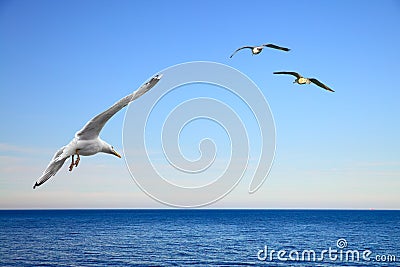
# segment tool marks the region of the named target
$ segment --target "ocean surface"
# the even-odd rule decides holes
[[[400,266],[400,211],[344,211],[322,210],[170,210],[56,210],[0,211],[0,266]]]

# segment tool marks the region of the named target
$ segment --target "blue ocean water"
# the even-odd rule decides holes
[[[400,266],[400,211],[344,211],[322,210],[48,210],[10,211],[2,210],[0,214],[0,266]]]

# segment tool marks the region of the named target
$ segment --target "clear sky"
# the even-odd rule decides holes
[[[259,1],[255,2],[229,1],[13,1],[0,0],[0,80],[2,121],[0,135],[0,208],[160,208],[165,207],[143,193],[131,178],[123,160],[106,154],[82,158],[80,166],[70,173],[65,165],[57,175],[37,190],[32,190],[32,185],[41,174],[56,150],[70,141],[73,136],[89,119],[134,90],[153,75],[175,64],[193,61],[211,61],[226,64],[241,71],[256,83],[269,103],[276,125],[276,151],[274,163],[266,182],[255,194],[247,194],[249,180],[245,179],[226,197],[210,207],[269,208],[353,208],[400,209],[400,122],[400,92],[398,82],[400,67],[400,1]],[[122,151],[122,129],[125,109],[110,120],[102,132],[102,138]],[[292,85],[293,77],[272,75],[272,71],[297,71],[305,76],[318,78],[337,92],[330,93],[312,85]],[[240,51],[230,60],[229,55],[239,46],[272,43],[292,48],[289,53],[268,49],[252,57],[249,50]],[[213,124],[205,124],[201,128],[219,141],[226,134]],[[188,134],[182,142],[182,150],[189,154],[194,147],[190,140],[199,130],[188,129]],[[161,114],[174,106],[175,101],[172,96],[161,109]],[[212,94],[212,90],[205,89],[201,96]],[[219,100],[229,102],[228,97],[222,96]],[[147,95],[137,101],[146,101]],[[222,142],[222,150],[228,144]]]

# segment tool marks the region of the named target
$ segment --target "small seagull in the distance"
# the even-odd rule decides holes
[[[281,72],[274,72],[274,74],[287,74],[292,75],[296,77],[295,81],[292,83],[303,84],[308,84],[313,83],[322,88],[326,90],[332,92],[336,92],[330,88],[326,85],[314,78],[306,78],[300,75],[299,73],[295,72],[279,71]]]
[[[232,55],[229,57],[231,58],[239,51],[243,49],[251,49],[252,55],[255,55],[260,54],[265,47],[276,49],[288,52],[291,49],[284,47],[279,46],[272,44],[264,44],[260,46],[245,46],[241,47],[234,51]]]
[[[58,150],[43,173],[34,184],[33,189],[41,185],[57,173],[69,157],[73,157],[69,167],[69,171],[78,166],[80,160],[80,156],[88,156],[96,154],[100,152],[111,154],[121,158],[121,155],[114,150],[113,146],[102,140],[99,136],[100,132],[110,118],[119,111],[131,102],[144,94],[157,84],[161,78],[162,74],[156,76],[143,85],[137,90],[129,95],[121,99],[108,109],[93,118],[79,131],[75,135],[72,141]],[[92,100],[99,96],[99,94],[93,96]],[[74,156],[78,156],[74,162]]]

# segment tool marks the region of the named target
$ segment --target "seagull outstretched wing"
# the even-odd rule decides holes
[[[117,102],[107,110],[99,114],[93,118],[88,122],[86,124],[81,130],[76,133],[76,137],[82,140],[90,140],[96,138],[108,120],[115,114],[134,100],[141,96],[155,86],[161,78],[162,74],[155,76],[149,81],[143,85],[137,90],[131,94],[123,98]]]
[[[320,87],[326,90],[333,92],[336,92],[330,88],[316,79],[314,78],[309,78],[310,81]]]
[[[231,58],[239,51],[243,49],[249,48],[247,49],[253,49],[253,47],[249,46],[244,46],[242,47],[241,47],[235,50],[230,57]]]
[[[285,47],[278,46],[273,44],[264,44],[263,46],[271,48],[280,50],[288,52],[289,50],[290,52],[290,49]]]
[[[69,156],[70,155],[63,154],[64,150],[66,147],[64,146],[57,151],[53,157],[51,161],[45,170],[42,175],[35,183],[33,187],[34,190],[37,186],[39,186],[56,174],[63,165],[65,161]]]
[[[273,74],[286,74],[295,76],[297,78],[301,78],[302,76],[296,72],[291,72],[282,71],[278,72],[273,72]]]

